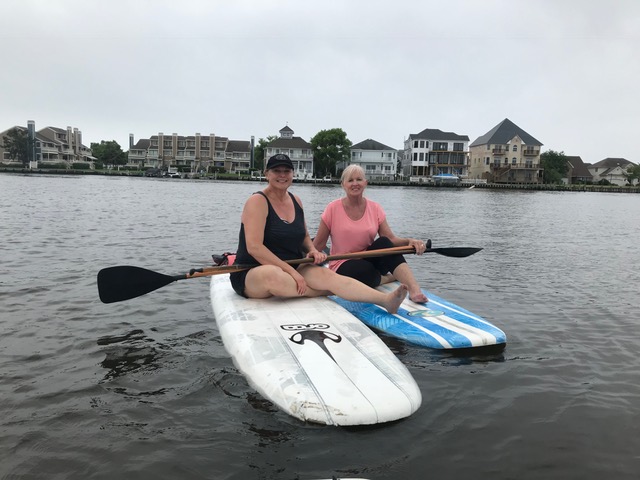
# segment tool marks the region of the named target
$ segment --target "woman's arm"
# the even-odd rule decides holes
[[[319,227],[315,237],[313,241],[315,248],[319,251],[324,251],[330,234],[330,230],[324,221],[321,218]]]
[[[411,246],[415,248],[417,254],[420,255],[424,253],[425,249],[425,245],[423,241],[418,239],[410,238],[404,238],[396,236],[393,232],[388,224],[386,219],[380,224],[378,232],[379,236],[383,236],[388,238],[394,246]]]
[[[311,240],[305,221],[305,237],[303,241],[302,249],[306,252],[306,256],[314,259],[314,263],[318,264],[324,262],[326,259],[326,254],[320,250],[315,246],[315,242]],[[304,211],[303,206],[301,201],[297,195],[295,195],[296,200],[300,206]]]

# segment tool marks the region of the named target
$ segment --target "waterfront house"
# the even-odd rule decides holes
[[[467,176],[469,137],[451,132],[445,132],[438,129],[426,129],[416,134],[411,134],[404,142],[404,151],[402,157],[402,177],[408,177],[411,182],[428,182],[433,175],[450,174],[463,178]]]
[[[26,133],[28,137],[34,139],[33,148],[28,159],[32,162],[64,165],[68,167],[75,163],[86,163],[90,164],[95,160],[90,149],[82,144],[82,134],[80,129],[69,126],[65,129],[49,126],[36,131],[34,121],[28,120],[27,127],[21,126],[15,126],[0,133],[0,162],[5,163],[19,163],[17,159],[13,160],[2,146],[5,142],[5,136],[15,128]]]
[[[593,177],[589,171],[587,165],[583,161],[580,156],[566,156],[567,164],[567,169],[566,178],[563,179],[564,183],[571,184],[591,184],[593,181]]]
[[[606,158],[592,165],[588,165],[588,169],[593,178],[593,182],[596,183],[606,180],[608,183],[620,186],[624,186],[628,183],[625,175],[629,166],[634,164],[634,163],[623,158]]]
[[[350,164],[355,164],[362,167],[368,180],[378,180],[387,181],[395,179],[397,164],[397,150],[371,139],[367,139],[354,145],[350,148]]]
[[[169,167],[191,172],[207,171],[211,167],[216,167],[230,173],[248,173],[250,168],[251,146],[250,141],[233,140],[213,134],[205,135],[198,133],[186,137],[175,133],[167,136],[161,132],[157,135],[153,135],[148,139],[140,139],[134,145],[134,136],[130,133],[129,140],[128,165],[140,168],[158,168],[166,171]]]
[[[485,180],[490,183],[543,183],[543,171],[541,167],[540,158],[542,143],[508,119],[505,119],[493,128],[470,144],[469,179]]]
[[[267,144],[264,149],[264,165],[266,165],[268,158],[278,153],[286,154],[292,161],[294,168],[294,178],[301,180],[309,179],[313,178],[313,152],[312,145],[300,137],[294,136],[294,132],[290,127],[286,126],[279,131],[280,137]]]

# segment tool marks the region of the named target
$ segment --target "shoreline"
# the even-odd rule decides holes
[[[463,181],[456,185],[447,185],[428,183],[419,183],[403,181],[391,181],[387,182],[369,181],[369,186],[381,186],[392,187],[396,186],[420,188],[471,189],[509,190],[588,192],[631,193],[640,193],[640,185],[632,186],[573,184],[552,185],[548,184],[530,184],[504,183],[492,184],[467,182]],[[96,176],[135,177],[146,178],[143,172],[115,171],[76,170],[68,169],[38,169],[16,168],[0,168],[0,173],[28,175],[89,175]],[[253,178],[249,175],[243,176],[228,174],[220,174],[216,176],[175,178],[162,179],[168,181],[192,180],[199,181],[249,181],[261,183],[263,179]],[[329,180],[294,180],[294,184],[339,185],[339,181],[335,179]]]

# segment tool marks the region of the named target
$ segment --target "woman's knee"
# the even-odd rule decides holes
[[[382,236],[376,239],[369,248],[369,250],[381,249],[386,248],[390,248],[394,246],[390,239],[387,237]]]

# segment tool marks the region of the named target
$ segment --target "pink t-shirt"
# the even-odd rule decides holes
[[[364,251],[371,245],[378,235],[379,227],[386,217],[384,210],[378,203],[367,199],[364,214],[359,220],[352,220],[347,214],[342,203],[342,198],[329,203],[320,217],[329,228],[331,243],[330,255]],[[329,262],[329,268],[335,271],[345,260],[335,260]]]

